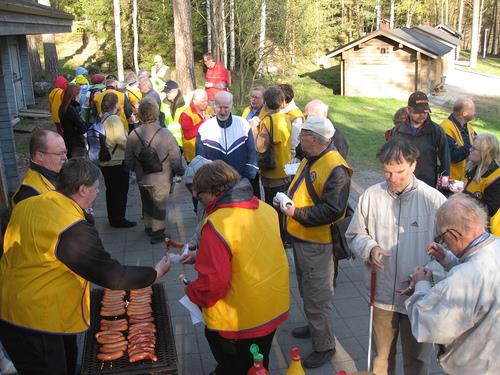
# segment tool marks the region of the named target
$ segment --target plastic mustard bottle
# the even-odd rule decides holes
[[[293,347],[291,350],[291,362],[288,369],[287,370],[286,375],[305,375],[305,373],[301,363],[301,357],[299,353],[300,349],[297,347]]]
[[[254,362],[253,366],[248,370],[247,374],[250,375],[269,375],[269,374],[268,370],[264,367],[263,362],[263,355],[259,353],[259,349],[258,345],[254,344],[252,344],[250,348],[250,352],[251,352],[253,356]]]

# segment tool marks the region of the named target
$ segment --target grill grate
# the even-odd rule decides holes
[[[116,374],[139,375],[162,375],[177,374],[177,359],[174,339],[170,317],[165,295],[165,289],[163,284],[153,284],[153,290],[152,307],[155,325],[157,329],[156,336],[157,341],[155,350],[158,362],[144,361],[130,363],[126,354],[117,361],[109,362],[102,362],[97,360],[98,346],[94,336],[99,330],[100,314],[99,316],[100,305],[103,294],[103,289],[96,289],[91,292],[91,326],[85,337],[85,342],[82,360],[82,366],[81,375],[96,375]]]

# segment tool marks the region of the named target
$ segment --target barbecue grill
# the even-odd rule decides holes
[[[89,330],[86,334],[83,354],[81,375],[96,375],[116,374],[139,375],[164,375],[177,374],[177,359],[174,339],[169,310],[166,301],[164,284],[153,284],[152,306],[154,321],[157,330],[156,335],[157,340],[155,350],[158,361],[154,362],[146,360],[134,363],[130,363],[126,354],[121,358],[112,362],[102,362],[97,359],[98,349],[99,345],[96,341],[94,335],[100,331],[100,306],[104,291],[103,289],[96,289],[91,292],[91,326]]]

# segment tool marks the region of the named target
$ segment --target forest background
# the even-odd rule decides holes
[[[365,159],[364,154],[372,154],[382,141],[383,130],[391,126],[392,115],[397,108],[404,105],[404,100],[333,97],[340,91],[339,68],[336,61],[326,61],[322,58],[327,52],[377,29],[380,22],[388,22],[392,28],[411,27],[426,23],[431,25],[446,24],[463,33],[461,50],[470,51],[467,55],[473,69],[478,55],[487,54],[488,58],[481,60],[478,68],[491,70],[494,74],[500,72],[500,65],[495,57],[500,54],[500,20],[498,16],[500,0],[225,0],[55,0],[37,0],[39,2],[65,11],[75,16],[72,34],[62,34],[57,37],[57,50],[63,58],[57,58],[57,67],[47,59],[50,39],[44,36],[28,36],[34,79],[52,82],[54,75],[60,72],[72,72],[76,66],[83,65],[92,73],[98,72],[123,74],[141,68],[151,69],[154,54],[159,54],[172,71],[172,77],[178,81],[184,92],[204,85],[202,55],[209,50],[231,70],[233,85],[231,90],[240,106],[245,102],[249,89],[257,84],[267,86],[276,82],[288,82],[294,86],[299,105],[318,97],[326,101],[335,113],[333,121],[345,131],[348,140],[362,147],[353,147],[353,157]],[[480,130],[499,132],[498,110],[486,106],[476,121]],[[438,109],[433,114],[437,120],[446,116],[450,102]],[[369,131],[358,127],[359,122],[372,124]],[[40,59],[45,61],[45,70]]]

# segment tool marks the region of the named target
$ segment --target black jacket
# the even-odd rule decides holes
[[[60,120],[64,133],[63,138],[65,142],[66,147],[70,152],[73,147],[85,147],[85,139],[84,135],[87,131],[88,127],[85,121],[81,118],[80,113],[81,108],[79,103],[75,101],[72,101],[65,112],[61,106],[60,111]]]
[[[437,184],[438,175],[442,174],[449,177],[450,171],[450,153],[447,138],[442,128],[431,120],[429,116],[423,126],[414,133],[408,124],[395,125],[392,136],[395,138],[399,137],[406,140],[414,145],[420,152],[415,171],[415,176],[430,186],[435,188]]]

